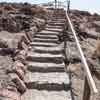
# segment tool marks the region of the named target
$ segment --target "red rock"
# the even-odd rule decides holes
[[[13,69],[17,69],[15,70],[19,69],[23,69],[22,70],[25,74],[26,70],[26,66],[19,60],[18,60],[14,62]]]
[[[32,42],[33,38],[32,40],[32,36],[31,32],[27,32],[25,33],[30,42]]]
[[[18,75],[14,73],[10,73],[9,75],[14,83],[15,83],[17,88],[19,92],[23,94],[26,90],[27,89],[25,84],[24,83],[19,77]]]
[[[6,89],[1,89],[0,92],[0,96],[6,99],[3,100],[20,100],[20,94],[18,92],[10,91]]]
[[[20,77],[19,78],[23,80],[25,73],[21,68],[18,68],[14,69],[16,74]]]
[[[26,64],[25,62],[25,58],[27,58],[22,55],[18,54],[14,59],[16,61],[20,61],[21,63]]]
[[[22,50],[18,53],[21,55],[26,56],[26,51],[24,50]]]
[[[28,44],[27,44],[23,41],[21,42],[19,42],[18,47],[18,49],[22,49],[21,50],[23,49],[26,50],[28,49]]]

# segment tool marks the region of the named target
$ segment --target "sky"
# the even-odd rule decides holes
[[[70,0],[71,2],[71,7],[72,9],[76,9],[88,11],[92,13],[96,13],[95,12],[100,14],[100,0]],[[0,0],[0,2],[6,2],[4,1],[11,2],[28,2],[33,4],[36,3],[36,4],[39,3],[45,3],[50,1],[54,1],[52,0]],[[68,1],[66,0],[58,0],[61,1]]]

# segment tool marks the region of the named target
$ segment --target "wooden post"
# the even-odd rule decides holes
[[[83,99],[81,100],[90,100],[91,92],[88,82],[86,77],[85,75],[84,86],[84,90]]]

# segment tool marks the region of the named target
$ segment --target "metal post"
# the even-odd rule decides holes
[[[90,100],[91,92],[87,78],[85,76],[84,85],[84,90],[83,99],[81,100]]]
[[[57,7],[57,0],[55,0],[55,10]]]
[[[67,0],[67,11],[69,14],[70,10],[70,0]]]

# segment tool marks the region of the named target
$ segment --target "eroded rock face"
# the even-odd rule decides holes
[[[22,30],[29,29],[34,26],[36,26],[36,27],[41,29],[41,27],[45,24],[45,20],[44,19],[36,18],[35,18],[32,16],[21,14],[7,14],[7,16],[5,15],[1,16],[0,19],[0,29],[3,30],[13,33],[15,32],[18,33],[16,32],[21,32]]]

